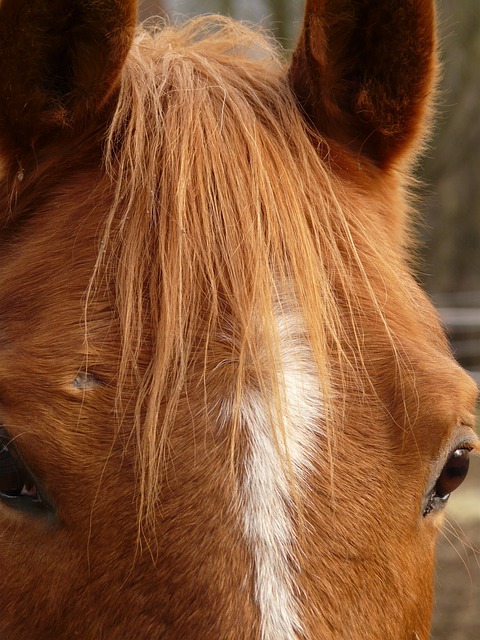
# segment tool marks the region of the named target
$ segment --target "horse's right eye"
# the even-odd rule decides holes
[[[461,485],[467,476],[469,468],[469,456],[471,448],[465,447],[461,447],[452,452],[444,466],[429,497],[429,499],[423,514],[425,516],[432,512],[441,510],[447,502],[451,493]]]
[[[45,504],[41,497],[34,480],[18,454],[7,432],[2,428],[0,428],[0,500],[5,504],[11,507],[21,509],[28,510],[32,509],[36,510],[45,508]]]
[[[458,448],[451,454],[440,475],[435,486],[435,490],[437,495],[445,497],[449,495],[462,484],[467,475],[469,468],[469,459],[470,449],[464,448]]]

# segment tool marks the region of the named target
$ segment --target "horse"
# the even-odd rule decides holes
[[[137,26],[136,0],[2,0],[0,7],[0,547],[1,551],[0,636],[4,640],[47,639],[278,640],[425,640],[429,635],[435,543],[447,499],[467,476],[469,453],[480,448],[474,430],[476,385],[454,361],[436,313],[414,276],[415,163],[424,145],[432,117],[438,70],[434,0],[307,0],[299,41],[289,61],[268,34],[223,17],[201,17],[175,25]]]

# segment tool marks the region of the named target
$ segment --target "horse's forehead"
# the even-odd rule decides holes
[[[84,352],[82,336],[85,332],[85,306],[88,287],[98,251],[96,236],[97,226],[89,220],[92,206],[86,205],[78,192],[75,208],[71,204],[67,210],[62,210],[62,202],[52,197],[29,219],[20,226],[20,231],[11,235],[2,247],[2,264],[0,270],[0,349],[5,357],[19,349],[47,349],[61,361]]]

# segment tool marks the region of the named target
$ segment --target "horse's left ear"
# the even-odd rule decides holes
[[[15,0],[0,0],[0,140],[7,146],[16,148],[30,146],[39,138],[59,130],[69,130],[83,124],[103,106],[116,86],[120,72],[132,42],[137,18],[137,0]]]
[[[294,54],[289,74],[290,83],[307,117],[320,133],[385,167],[412,154],[416,149],[423,135],[436,78],[436,45],[434,0],[307,0],[303,27],[298,45]]]

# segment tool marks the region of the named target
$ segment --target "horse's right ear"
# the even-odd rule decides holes
[[[137,17],[137,0],[14,0],[0,0],[0,144],[7,149],[16,150],[34,145],[35,141],[62,129],[69,130],[85,123],[103,106],[117,86],[118,78],[133,39]]]
[[[422,139],[436,78],[436,48],[434,0],[307,0],[303,27],[298,45],[294,53],[289,75],[291,85],[307,118],[321,134],[357,154],[368,158],[381,167],[385,167],[414,153]]]

